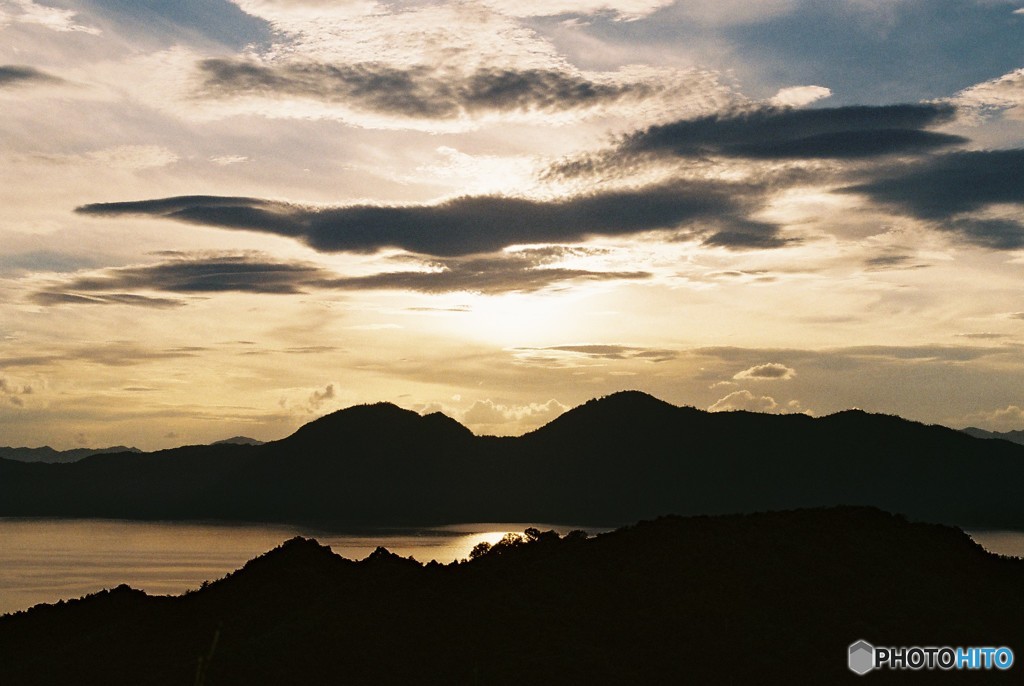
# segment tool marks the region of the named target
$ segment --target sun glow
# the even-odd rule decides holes
[[[512,293],[501,295],[473,295],[465,299],[469,311],[459,321],[463,335],[503,346],[528,345],[543,345],[573,337],[579,330],[572,304],[579,296]]]

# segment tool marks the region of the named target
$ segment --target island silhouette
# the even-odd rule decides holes
[[[311,539],[295,538],[227,576],[180,597],[154,597],[124,585],[76,600],[0,617],[0,682],[13,685],[94,684],[133,686],[291,684],[824,684],[936,680],[945,683],[1012,682],[1012,674],[979,671],[915,672],[878,671],[861,678],[847,668],[848,646],[861,639],[878,646],[1017,646],[1024,640],[1024,561],[988,554],[959,530],[941,525],[912,523],[901,517],[866,508],[833,508],[713,517],[663,517],[590,538],[578,531],[564,536],[535,529],[474,551],[471,559],[446,565],[403,559],[380,548],[360,562],[345,560]]]
[[[422,415],[386,403],[349,407],[311,422],[286,438],[256,446],[246,442],[184,447],[150,453],[97,454],[69,464],[36,464],[0,459],[0,516],[90,517],[309,523],[325,526],[428,525],[480,521],[534,521],[610,527],[668,514],[720,514],[845,505],[873,506],[921,520],[973,528],[1024,529],[1024,504],[1018,485],[1024,483],[1024,446],[1005,441],[976,438],[960,431],[852,409],[824,417],[733,412],[710,413],[690,407],[679,407],[630,390],[588,402],[521,437],[478,436],[442,413]]]

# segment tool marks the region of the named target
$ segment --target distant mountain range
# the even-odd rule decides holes
[[[82,459],[96,455],[110,453],[143,453],[140,449],[134,447],[118,446],[103,448],[80,448],[65,450],[57,450],[48,446],[38,448],[18,447],[0,447],[0,459],[6,459],[25,462],[60,463],[76,462]],[[215,442],[211,445],[231,444],[244,445],[262,445],[263,441],[243,436],[237,436]]]
[[[116,446],[105,448],[79,448],[61,451],[47,446],[37,448],[19,447],[0,447],[0,458],[25,462],[58,463],[71,463],[98,454],[127,452],[138,453],[142,452],[138,448],[122,446]]]
[[[853,410],[819,418],[739,412],[714,413],[674,406],[639,392],[623,392],[587,403],[522,437],[479,437],[439,412],[422,416],[386,403],[348,408],[313,421],[285,439],[255,446],[232,444],[187,447],[144,454],[98,454],[70,464],[48,465],[0,460],[0,515],[273,521],[347,525],[415,525],[478,521],[540,521],[608,526],[667,514],[715,514],[840,505],[866,505],[903,513],[915,519],[979,528],[1024,528],[1024,447],[1004,441],[981,440],[959,431]]]
[[[990,431],[974,427],[968,427],[961,430],[965,433],[977,438],[986,439],[999,439],[1008,441],[1019,444],[1024,445],[1024,430],[1013,430],[1005,432],[998,432]]]
[[[153,597],[124,586],[83,598],[0,618],[0,682],[19,685],[92,684],[131,686],[290,684],[589,684],[860,684],[847,666],[848,646],[861,639],[880,646],[1020,646],[1024,640],[1024,561],[987,554],[959,530],[907,521],[872,509],[838,508],[723,517],[662,518],[591,538],[536,531],[530,542],[499,546],[465,563],[423,565],[379,549],[360,563],[343,559],[312,540],[297,538],[246,564],[241,570],[181,597]],[[880,671],[866,676],[873,683],[936,682],[1013,683],[1013,675],[994,671],[900,673]],[[532,475],[519,473],[509,480],[529,480]]]

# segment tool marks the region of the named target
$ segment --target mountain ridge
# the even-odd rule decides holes
[[[925,520],[979,528],[1024,528],[1024,506],[1014,485],[1024,483],[1024,447],[1007,442],[982,440],[948,428],[853,410],[815,419],[802,414],[772,415],[737,411],[713,413],[670,404],[641,392],[624,392],[586,402],[539,429],[519,437],[477,436],[454,420],[438,413],[423,416],[389,403],[354,406],[316,419],[287,437],[258,446],[236,445],[192,446],[153,453],[94,456],[70,465],[13,465],[0,459],[0,516],[60,516],[301,522],[331,525],[426,525],[478,521],[541,521],[610,526],[666,514],[714,514],[842,505],[875,506]]]

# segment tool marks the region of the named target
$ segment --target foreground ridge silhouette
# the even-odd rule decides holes
[[[124,586],[73,601],[0,617],[0,682],[7,684],[188,684],[200,673],[206,684],[471,684],[862,683],[846,666],[847,646],[862,638],[876,645],[1020,645],[1024,637],[1024,561],[989,555],[956,528],[919,523],[869,508],[832,508],[716,517],[664,517],[591,538],[528,530],[526,536],[475,552],[470,562],[424,565],[379,549],[360,563],[343,559],[311,539],[294,538],[222,579],[181,597],[152,597]],[[869,677],[885,684],[926,675],[878,671]],[[976,682],[981,673],[936,674],[949,683]]]
[[[905,513],[912,518],[973,528],[1024,528],[1024,502],[1017,485],[1024,483],[1024,446],[1000,440],[983,440],[951,429],[853,410],[819,418],[739,412],[712,413],[670,404],[634,390],[587,402],[532,433],[513,438],[478,436],[439,412],[423,416],[387,403],[351,407],[315,420],[285,439],[260,445],[227,444],[186,447],[147,454],[99,454],[71,464],[30,464],[0,459],[0,516],[104,517],[146,519],[211,519],[351,525],[423,525],[477,521],[543,521],[609,527],[673,512],[681,514],[723,514],[806,507],[861,505]]]

